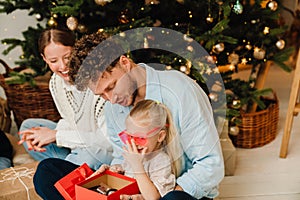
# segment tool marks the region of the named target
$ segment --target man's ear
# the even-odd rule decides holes
[[[163,142],[165,140],[166,134],[166,130],[162,130],[157,134],[159,134],[158,141],[159,142]]]
[[[131,62],[130,61],[126,56],[122,55],[121,57],[120,55],[120,59],[119,62],[123,69],[125,69],[128,73],[131,69]]]

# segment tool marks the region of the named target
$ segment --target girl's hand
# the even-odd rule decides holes
[[[141,152],[139,152],[135,143],[133,139],[132,139],[130,144],[127,140],[126,144],[127,145],[123,147],[124,151],[123,155],[124,159],[128,162],[130,166],[133,170],[135,172],[143,172],[144,170],[142,162],[145,154],[147,150],[147,147],[143,148]]]
[[[144,200],[143,196],[140,194],[131,195],[127,195],[123,194],[124,195],[120,195],[120,200]]]

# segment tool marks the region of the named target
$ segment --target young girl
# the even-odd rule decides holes
[[[123,155],[125,161],[122,166],[111,166],[110,169],[114,171],[121,171],[122,168],[125,172],[125,175],[134,177],[137,181],[143,199],[159,199],[167,193],[174,190],[176,177],[180,175],[182,168],[182,161],[180,158],[183,154],[178,140],[178,136],[172,120],[171,115],[167,107],[160,103],[150,100],[142,100],[135,105],[126,119],[126,130],[120,133],[119,135],[123,143],[126,144]],[[120,199],[135,199],[136,197],[126,195],[122,195]],[[108,166],[102,166],[99,172],[109,168]]]

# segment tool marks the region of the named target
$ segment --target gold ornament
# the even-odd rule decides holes
[[[266,35],[270,33],[270,28],[269,27],[265,27],[263,33]]]
[[[265,50],[261,48],[255,47],[254,49],[253,56],[254,58],[260,60],[264,59],[266,52]]]
[[[165,67],[166,70],[171,70],[172,68],[172,67],[168,65],[168,66]]]
[[[229,134],[235,136],[237,136],[239,132],[239,127],[235,126],[231,126],[229,130]]]
[[[216,101],[214,102],[218,101],[218,94],[214,92],[213,92],[209,94],[209,98],[213,101]]]
[[[128,20],[126,15],[124,14],[122,14],[119,19],[119,22],[123,24],[125,24],[129,22],[129,20]]]
[[[108,3],[112,1],[113,0],[95,0],[95,3],[98,5],[104,6]]]
[[[232,65],[237,65],[239,61],[239,55],[235,53],[231,53],[228,57],[228,62]]]
[[[194,48],[193,50],[193,46],[189,46],[191,45],[187,46],[187,50],[191,52],[193,52]]]
[[[276,47],[281,50],[284,49],[285,45],[285,41],[282,39],[278,40],[276,43]]]
[[[241,105],[241,101],[239,99],[235,99],[234,101],[233,99],[232,106],[234,109],[239,109]]]
[[[270,7],[270,10],[275,11],[276,11],[278,7],[278,3],[275,1],[271,0],[267,5],[269,9]]]
[[[77,28],[80,33],[86,33],[88,30],[86,26],[82,24],[79,24]]]
[[[52,27],[56,27],[57,25],[57,24],[56,20],[52,17],[51,16],[47,23],[48,25],[48,26]]]
[[[184,4],[185,0],[175,0],[179,3],[182,4]]]
[[[211,15],[212,14],[208,14],[207,18],[206,19],[207,23],[212,23],[214,20]]]
[[[190,43],[191,42],[193,41],[193,38],[189,37],[188,34],[184,34],[183,37],[184,40]]]
[[[245,48],[248,50],[251,50],[252,48],[252,46],[249,41],[246,46],[245,44]]]
[[[72,31],[74,31],[78,26],[78,22],[77,18],[76,18],[72,16],[68,18],[66,22],[67,27]]]
[[[218,54],[223,51],[224,51],[225,46],[224,43],[219,43],[215,45],[214,44],[212,51],[217,54]]]
[[[143,44],[144,48],[149,48],[149,43],[147,38],[145,36],[144,41],[144,46]]]
[[[160,3],[159,0],[145,0],[145,5],[150,5],[159,4]]]

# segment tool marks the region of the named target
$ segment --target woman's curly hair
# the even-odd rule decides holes
[[[120,56],[124,54],[122,47],[118,43],[118,42],[111,38],[105,33],[99,32],[85,35],[76,42],[73,49],[70,59],[69,66],[69,71],[70,83],[75,84],[78,90],[84,90],[87,88],[89,81],[96,82],[103,71],[107,70],[108,72],[116,64]]]

